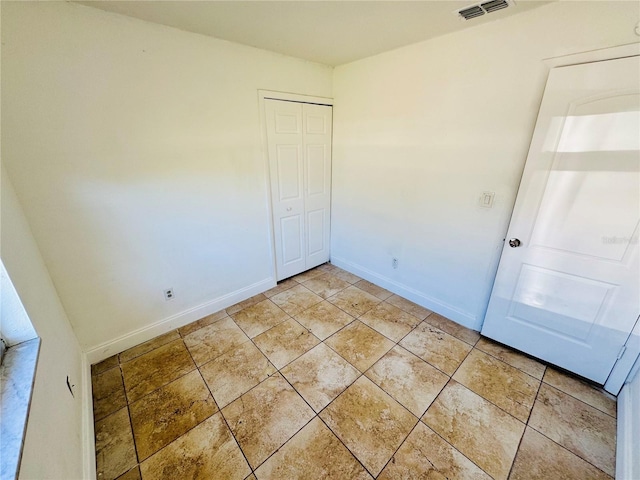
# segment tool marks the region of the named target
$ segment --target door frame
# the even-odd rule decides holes
[[[628,44],[583,52],[541,59],[546,68],[545,83],[552,68],[604,61],[636,56],[640,56],[640,42]],[[640,321],[637,321],[625,344],[626,349],[623,356],[616,362],[604,385],[604,390],[617,395],[627,379],[636,361],[640,359]],[[503,235],[505,238],[512,221],[510,217]],[[512,216],[518,191],[510,211]],[[497,264],[494,276],[494,282],[497,275]],[[487,302],[489,301],[493,288],[492,286]],[[485,316],[487,310],[485,307]]]
[[[333,107],[334,103],[333,98],[308,95],[259,89],[258,92],[258,100],[260,120],[261,140],[261,145],[263,157],[263,165],[265,174],[268,211],[268,227],[271,257],[271,274],[275,284],[277,281],[277,269],[274,224],[274,218],[271,185],[266,115],[266,107],[265,100],[276,100],[329,106]]]

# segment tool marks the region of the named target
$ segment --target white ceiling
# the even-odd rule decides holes
[[[516,4],[499,11],[466,21],[460,20],[455,13],[458,9],[480,2],[472,0],[416,1],[393,0],[389,1],[346,1],[342,0],[326,1],[175,1],[82,1],[78,3],[156,23],[264,49],[332,66],[346,63],[399,47],[523,12],[547,3],[539,0],[517,0]]]

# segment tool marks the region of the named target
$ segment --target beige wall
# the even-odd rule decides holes
[[[20,479],[83,479],[83,453],[90,438],[83,438],[82,422],[86,406],[83,402],[85,374],[82,361],[82,352],[58,297],[54,286],[6,172],[2,171],[1,179],[1,247],[0,256],[35,329],[42,340],[20,471]],[[74,386],[75,398],[71,396],[66,384],[67,374]]]
[[[525,13],[410,46],[335,68],[334,77],[334,124],[332,260],[465,325],[480,328],[536,118],[548,70],[543,59],[639,41],[633,30],[640,17],[640,8],[636,2],[556,2]],[[494,207],[486,210],[478,205],[482,191],[496,192]],[[391,267],[394,256],[399,260],[398,270]]]
[[[3,5],[2,20],[2,157],[69,318],[84,350],[100,347],[98,358],[115,353],[108,343],[124,336],[135,344],[161,331],[145,330],[163,320],[174,319],[161,328],[174,328],[182,313],[202,314],[219,299],[252,286],[264,289],[274,280],[270,239],[266,168],[262,150],[258,103],[258,88],[322,96],[331,96],[332,68],[113,14],[67,2],[14,2]],[[162,294],[166,288],[174,288],[175,298],[167,303]]]

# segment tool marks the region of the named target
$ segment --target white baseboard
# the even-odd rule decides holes
[[[616,464],[616,480],[631,480],[640,478],[640,457],[638,453],[640,450],[640,373],[636,373],[633,381],[624,385],[617,399],[617,441]]]
[[[336,266],[344,269],[394,293],[410,300],[430,310],[473,330],[479,330],[479,326],[476,315],[461,310],[456,307],[436,299],[403,284],[339,257],[331,256],[331,263]]]
[[[91,365],[87,359],[87,354],[82,354],[82,370],[83,374],[82,391],[82,407],[83,411],[82,424],[83,446],[83,479],[90,480],[96,479],[95,437],[92,395],[91,372]]]
[[[121,336],[115,339],[90,348],[86,350],[86,357],[88,366],[105,359],[115,354],[154,338],[159,335],[181,327],[206,316],[212,314],[253,296],[263,292],[275,286],[276,282],[274,278],[268,278],[179,313]]]

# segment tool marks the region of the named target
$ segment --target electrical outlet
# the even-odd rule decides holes
[[[397,258],[393,258],[392,261],[392,267],[395,269],[399,268],[398,267],[398,260]]]
[[[164,290],[164,296],[166,301],[172,300],[174,297],[174,292],[172,288],[171,288]]]

